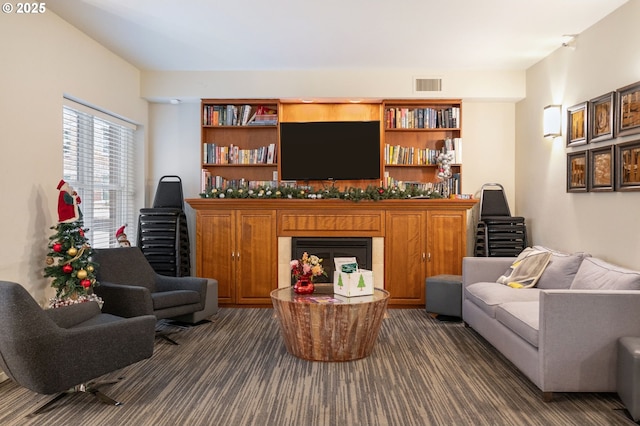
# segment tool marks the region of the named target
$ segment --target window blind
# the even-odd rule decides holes
[[[77,108],[67,105],[63,105],[63,177],[77,192],[81,199],[80,208],[83,215],[84,225],[88,230],[86,235],[93,248],[105,248],[118,246],[115,235],[118,228],[124,225],[128,225],[126,232],[130,240],[135,241],[136,231],[134,197],[134,136],[135,126],[100,112],[83,106]]]

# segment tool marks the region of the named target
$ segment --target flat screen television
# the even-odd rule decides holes
[[[380,179],[381,160],[380,155],[380,121],[333,121],[329,122],[281,122],[280,127],[280,163],[282,180],[345,180]]]

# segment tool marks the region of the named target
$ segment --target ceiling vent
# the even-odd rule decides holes
[[[442,91],[442,78],[414,78],[414,93],[431,92],[438,92]]]

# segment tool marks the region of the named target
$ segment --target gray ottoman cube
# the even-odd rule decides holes
[[[640,418],[640,337],[621,337],[618,341],[617,370],[617,392],[632,418],[637,422]]]
[[[426,278],[425,289],[426,311],[429,313],[433,313],[449,317],[455,317],[460,318],[462,315],[462,275],[447,275],[443,274]]]

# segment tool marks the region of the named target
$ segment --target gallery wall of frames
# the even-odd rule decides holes
[[[572,151],[567,153],[567,179],[566,186],[567,192],[632,191],[640,191],[640,139],[630,140],[629,135],[640,134],[640,81],[587,101],[577,104],[567,109],[567,149]]]

